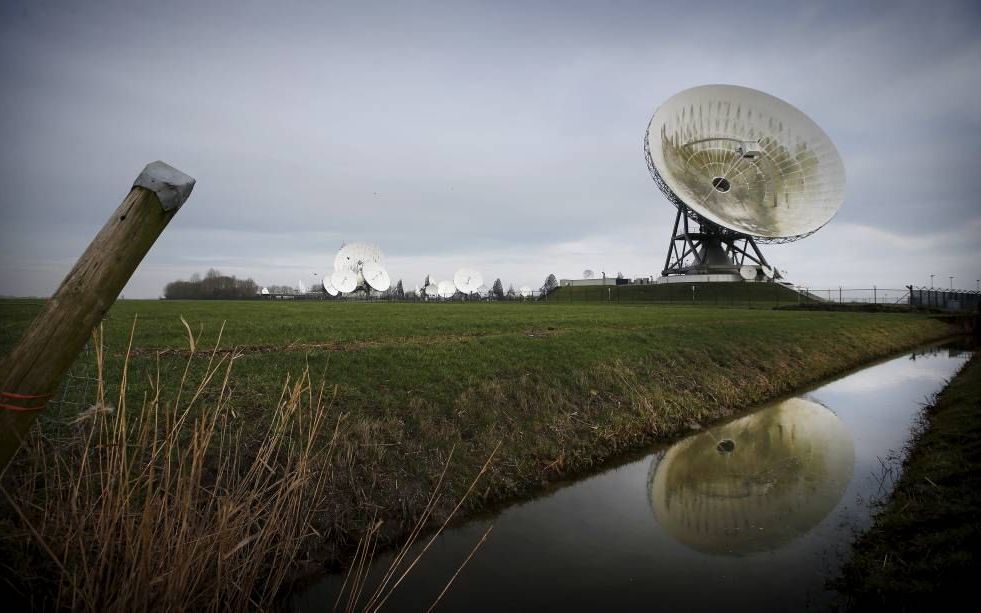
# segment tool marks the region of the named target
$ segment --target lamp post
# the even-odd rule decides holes
[[[951,292],[953,288],[953,284],[952,284],[954,276],[949,276],[950,282],[950,288]]]
[[[934,274],[931,274],[930,277],[930,286],[932,290],[934,286]]]

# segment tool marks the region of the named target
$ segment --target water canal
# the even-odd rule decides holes
[[[385,605],[390,610],[427,610],[491,523],[495,529],[440,602],[441,610],[552,610],[653,609],[671,610],[752,608],[770,610],[829,607],[836,597],[825,586],[843,562],[856,533],[870,527],[872,505],[890,492],[901,463],[901,455],[927,399],[937,392],[971,355],[955,344],[922,349],[870,366],[787,399],[764,405],[731,421],[699,430],[686,438],[577,481],[560,484],[541,497],[503,509],[493,516],[475,520],[443,533]],[[292,600],[296,610],[322,610],[333,607],[344,576],[327,576]],[[374,561],[373,580],[390,564],[390,555]]]

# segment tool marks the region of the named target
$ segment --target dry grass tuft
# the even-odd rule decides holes
[[[124,367],[115,405],[108,400],[102,380],[102,330],[93,335],[100,381],[95,405],[73,421],[64,423],[56,435],[37,429],[3,485],[6,500],[20,520],[21,536],[48,554],[51,573],[27,580],[32,593],[56,594],[56,605],[77,610],[136,610],[159,609],[209,610],[271,607],[287,580],[305,539],[313,533],[313,515],[322,504],[340,417],[335,418],[332,437],[327,427],[333,396],[313,387],[308,370],[295,380],[287,379],[263,434],[246,446],[241,425],[229,404],[231,375],[237,356],[214,349],[209,355],[197,356],[194,336],[188,328],[191,353],[178,389],[161,389],[158,376],[138,408],[127,406],[128,359]],[[208,365],[199,383],[189,384],[192,359],[200,359]],[[51,601],[31,604],[51,606]]]

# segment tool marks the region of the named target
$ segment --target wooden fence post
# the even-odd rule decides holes
[[[85,251],[0,366],[0,472],[6,467],[28,433],[38,414],[56,389],[59,382],[89,338],[92,330],[102,319],[154,242],[188,197],[195,183],[195,179],[158,160],[146,166],[123,201]]]

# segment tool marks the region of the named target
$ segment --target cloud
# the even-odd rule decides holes
[[[970,248],[952,249],[943,237],[974,227],[981,216],[973,167],[981,151],[973,102],[981,91],[978,9],[971,3],[852,5],[752,5],[734,13],[728,3],[666,8],[648,3],[424,3],[400,9],[378,3],[194,4],[11,2],[0,8],[0,172],[0,292],[8,294],[49,294],[110,213],[144,163],[162,158],[199,179],[194,192],[127,287],[127,296],[157,296],[165,282],[212,266],[271,284],[290,283],[329,260],[342,240],[375,240],[408,278],[474,261],[520,284],[539,284],[546,274],[577,275],[584,268],[620,270],[631,276],[658,274],[674,212],[654,187],[642,158],[642,134],[655,106],[681,89],[707,82],[737,83],[769,91],[805,110],[830,134],[844,156],[849,182],[845,205],[832,224],[799,244],[767,248],[766,255],[804,282],[898,283],[929,270],[971,279],[981,275]]]

